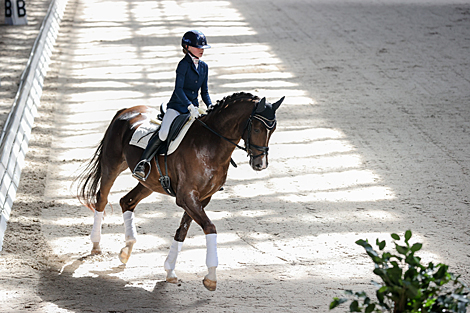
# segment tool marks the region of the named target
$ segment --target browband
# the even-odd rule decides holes
[[[268,118],[261,116],[263,115],[256,114],[252,117],[255,118],[264,124],[266,128],[270,130],[273,129],[276,124],[276,119],[266,119]]]

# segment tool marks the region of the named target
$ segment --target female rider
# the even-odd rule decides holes
[[[167,110],[164,116],[159,132],[153,135],[142,155],[140,161],[135,168],[133,172],[133,176],[140,180],[145,181],[147,177],[145,174],[145,165],[150,163],[151,159],[155,156],[159,146],[167,139],[169,130],[172,122],[178,115],[188,113],[188,106],[192,104],[196,107],[199,107],[198,98],[199,90],[201,90],[201,98],[208,108],[211,104],[212,105],[208,90],[208,67],[206,63],[200,60],[205,49],[210,48],[204,34],[197,30],[192,30],[185,33],[182,39],[182,45],[185,56],[178,64],[176,71],[176,77],[175,88],[167,105]]]

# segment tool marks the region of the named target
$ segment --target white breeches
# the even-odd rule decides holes
[[[170,127],[173,121],[176,117],[180,115],[180,114],[181,113],[176,110],[168,108],[163,118],[161,126],[159,132],[159,136],[160,140],[165,141],[167,138],[169,133]]]
[[[91,233],[90,238],[93,243],[99,243],[101,238],[101,234],[102,224],[104,217],[104,210],[103,212],[99,212],[95,210],[94,215],[94,220],[93,227]]]

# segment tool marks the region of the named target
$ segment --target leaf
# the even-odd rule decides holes
[[[376,306],[376,304],[374,303],[371,304],[366,307],[365,313],[369,313],[373,312]]]
[[[402,269],[399,267],[395,267],[395,266],[386,270],[387,276],[394,284],[399,285],[402,278]]]
[[[367,252],[367,250],[372,250],[372,246],[369,244],[367,240],[360,239],[355,242],[356,244],[361,246],[365,248]]]
[[[349,308],[350,308],[350,312],[361,312],[360,307],[359,309],[359,304],[357,300],[353,300],[355,301],[352,301]]]
[[[416,252],[420,250],[422,248],[422,244],[420,243],[416,243],[411,247],[411,251],[414,252]]]
[[[333,301],[330,304],[329,309],[331,310],[343,303],[347,301],[347,299],[343,298],[340,299],[340,298],[335,297]]]
[[[420,262],[420,259],[410,254],[406,257],[405,262],[411,266],[419,266]]]
[[[405,233],[405,242],[408,242],[412,235],[412,234],[411,230],[407,230]]]
[[[367,296],[367,294],[363,291],[359,292],[356,292],[356,296],[359,298],[366,298]]]
[[[376,251],[372,250],[366,250],[366,253],[370,256],[374,263],[379,264],[383,264],[383,260],[379,257]]]
[[[384,293],[387,289],[387,287],[385,286],[381,288],[376,291],[376,296],[379,301],[380,304],[383,304],[384,303],[385,295]]]
[[[391,236],[394,240],[400,240],[400,238],[396,233],[392,233]]]
[[[405,272],[404,277],[404,278],[409,280],[412,281],[417,279],[418,274],[417,270],[413,267],[411,267]]]
[[[446,277],[448,273],[447,272],[448,266],[443,264],[442,263],[438,270],[433,276],[436,280],[440,280]]]
[[[401,254],[406,255],[409,250],[406,246],[401,246],[397,244],[396,243],[396,248],[397,252]]]
[[[386,262],[392,257],[392,254],[388,252],[384,252],[382,255],[382,259]]]
[[[384,241],[379,242],[377,238],[377,245],[379,248],[379,250],[383,250],[385,248],[386,244],[386,242]]]
[[[385,270],[380,268],[375,268],[373,271],[373,273],[380,277],[385,281],[385,279],[387,275]]]

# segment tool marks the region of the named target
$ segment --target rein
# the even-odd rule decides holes
[[[234,145],[238,148],[242,150],[247,152],[247,149],[237,144],[225,137],[221,135],[212,129],[206,124],[199,119],[195,119],[198,121],[206,128],[212,132],[216,135]],[[236,169],[238,167],[234,160],[231,157],[230,162]]]
[[[238,148],[246,152],[247,152],[247,149],[239,145],[227,138],[221,135],[217,132],[211,128],[205,123],[199,119],[195,119],[198,121],[206,128],[212,132],[216,135],[234,145]]]
[[[247,139],[245,143],[246,147],[242,147],[229,139],[223,136],[211,128],[205,123],[199,119],[195,119],[198,121],[206,128],[216,135],[230,143],[240,149],[244,151],[253,158],[256,158],[268,154],[269,147],[265,146],[261,146],[255,145],[250,143],[251,131],[253,118],[257,119],[264,124],[267,129],[272,129],[276,123],[276,121],[268,120],[261,115],[255,114],[256,108],[255,108],[248,119],[247,124],[244,131],[242,135],[248,130],[248,134]],[[251,147],[262,152],[257,155],[253,155]],[[231,158],[231,163],[234,167],[238,167],[232,159]]]

